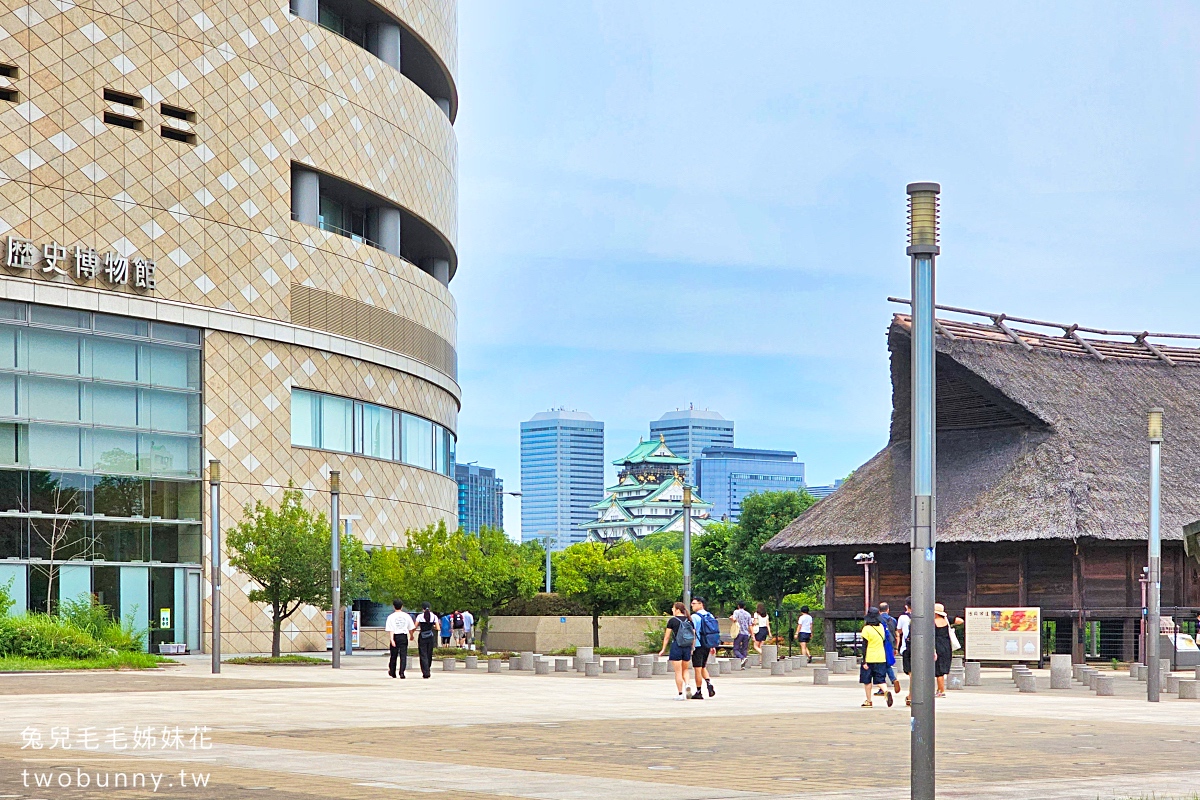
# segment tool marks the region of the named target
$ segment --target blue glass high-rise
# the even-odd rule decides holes
[[[550,539],[550,548],[560,550],[587,537],[581,525],[594,519],[595,513],[589,507],[603,499],[604,489],[604,424],[586,413],[559,409],[536,414],[528,421],[521,423],[521,523],[522,541]]]

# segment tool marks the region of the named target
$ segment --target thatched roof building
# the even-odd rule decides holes
[[[1081,624],[1099,614],[1121,619],[1140,615],[1140,578],[1148,529],[1149,459],[1146,414],[1152,406],[1164,407],[1165,437],[1162,453],[1162,533],[1164,540],[1164,607],[1200,605],[1195,563],[1182,552],[1183,527],[1200,515],[1200,349],[1151,343],[1145,335],[1083,337],[1075,326],[1062,326],[1062,334],[1040,332],[999,315],[984,323],[939,319],[937,342],[937,537],[939,552],[939,591],[966,605],[1031,603]],[[888,444],[835,491],[784,529],[763,549],[783,553],[824,553],[832,557],[826,608],[836,615],[847,597],[862,597],[862,576],[846,552],[873,548],[883,553],[879,578],[884,592],[907,592],[907,558],[910,524],[910,318],[896,314],[888,331],[894,410]],[[839,571],[851,585],[856,574],[858,590],[838,586]],[[895,562],[889,579],[887,561]]]

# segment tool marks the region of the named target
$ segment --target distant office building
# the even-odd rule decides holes
[[[804,488],[804,463],[796,461],[796,452],[729,447],[707,447],[693,465],[694,476],[700,495],[713,504],[711,514],[714,519],[739,520],[742,500],[749,494],[770,491],[798,491]]]
[[[586,413],[559,409],[535,414],[531,420],[521,423],[521,531],[522,541],[552,539],[551,548],[558,550],[585,539],[586,533],[582,526],[596,517],[591,507],[604,497],[604,424]]]
[[[667,412],[658,420],[650,423],[650,439],[662,439],[674,454],[693,463],[699,459],[704,449],[708,447],[734,447],[734,422],[724,418],[718,413],[706,410],[700,410],[690,409]]]
[[[839,488],[843,483],[843,479],[836,479],[833,484],[820,486],[809,486],[805,487],[809,494],[818,500],[827,497]]]
[[[478,533],[482,526],[497,528],[503,528],[503,479],[497,477],[494,469],[471,464],[455,464],[455,475],[458,486],[458,512],[459,528],[470,533]]]

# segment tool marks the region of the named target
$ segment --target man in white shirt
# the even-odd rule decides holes
[[[473,636],[474,618],[470,611],[463,610],[462,615],[464,623],[464,630],[463,632],[465,645],[474,651],[474,640]]]
[[[397,598],[393,603],[394,611],[388,617],[385,623],[385,630],[389,635],[389,660],[388,671],[390,677],[395,678],[405,679],[405,670],[407,663],[409,634],[415,626],[412,617],[403,610],[403,602]],[[399,668],[397,676],[397,666],[399,662]]]
[[[801,613],[797,623],[796,636],[801,645],[802,653],[807,659],[806,663],[811,663],[812,659],[809,649],[809,642],[811,641],[812,633],[813,617],[811,616],[809,607],[806,605],[801,607]]]

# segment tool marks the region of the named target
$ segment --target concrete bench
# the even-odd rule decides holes
[[[1200,680],[1180,680],[1178,687],[1178,695],[1179,699],[1200,699]]]
[[[1076,665],[1073,669],[1070,655],[1050,655],[1051,677],[1050,689],[1070,689],[1072,678],[1079,679],[1079,672]]]
[[[1137,670],[1136,679],[1139,681],[1146,681],[1148,673],[1148,666],[1143,664],[1137,664]]]

